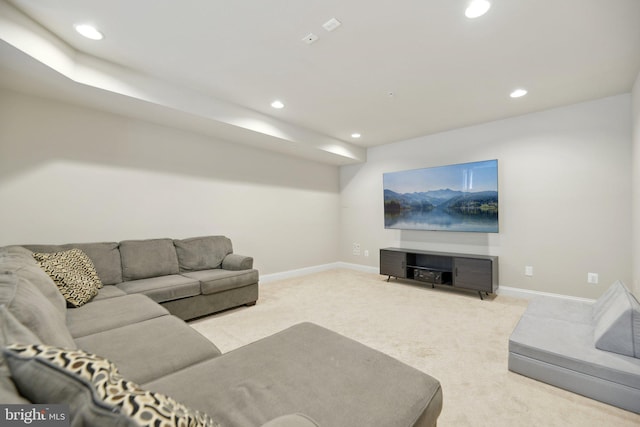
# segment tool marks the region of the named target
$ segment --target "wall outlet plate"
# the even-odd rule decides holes
[[[358,243],[353,243],[352,250],[353,255],[360,255],[360,244]]]
[[[590,284],[598,284],[599,278],[597,273],[588,273],[587,278],[587,282]]]

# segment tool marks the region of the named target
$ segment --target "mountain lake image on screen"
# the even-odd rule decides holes
[[[384,204],[384,228],[393,229],[498,233],[498,160],[493,160],[483,161],[417,169],[383,174]]]

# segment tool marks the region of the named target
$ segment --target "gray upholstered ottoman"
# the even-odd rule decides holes
[[[223,425],[242,426],[259,426],[277,417],[294,413],[304,414],[321,426],[332,427],[349,426],[386,427],[435,426],[442,407],[442,394],[440,383],[432,377],[384,354],[334,332],[310,323],[303,323],[213,359],[188,368],[144,385],[148,389],[165,393],[189,406],[206,412]],[[207,387],[198,387],[203,381]]]

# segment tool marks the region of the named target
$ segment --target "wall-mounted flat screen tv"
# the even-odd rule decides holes
[[[384,220],[385,228],[392,229],[470,232],[498,233],[498,160],[493,160],[482,161],[387,173],[383,173],[384,205]]]

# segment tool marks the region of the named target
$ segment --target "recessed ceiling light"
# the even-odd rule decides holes
[[[528,92],[527,90],[522,88],[519,88],[514,90],[510,93],[510,97],[513,98],[519,98],[526,95]]]
[[[485,14],[491,8],[491,3],[487,0],[472,0],[469,4],[465,11],[465,16],[471,19],[477,18]]]
[[[322,25],[324,29],[328,32],[330,32],[334,30],[340,26],[341,22],[335,18],[332,18],[326,22]]]
[[[83,36],[92,40],[101,40],[105,37],[101,32],[92,25],[88,24],[76,24],[74,27],[77,32]]]
[[[276,100],[271,103],[271,106],[276,109],[280,109],[284,108],[284,104],[280,100]]]
[[[352,133],[351,136],[352,138],[356,139],[361,137],[361,134],[359,133]]]

